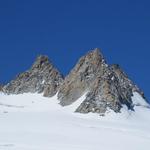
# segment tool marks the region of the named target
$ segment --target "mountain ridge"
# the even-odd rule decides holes
[[[19,74],[16,78],[6,85],[3,86],[2,91],[7,94],[35,93],[43,93],[43,96],[48,97],[52,97],[57,93],[59,101],[60,101],[60,105],[65,106],[70,105],[78,99],[87,91],[87,95],[85,99],[75,111],[81,113],[87,113],[92,112],[94,113],[105,114],[109,108],[110,109],[117,113],[120,112],[121,108],[126,105],[128,109],[134,111],[134,105],[132,99],[134,92],[138,92],[141,97],[145,99],[143,91],[141,91],[139,87],[130,80],[126,73],[122,70],[120,66],[115,64],[109,65],[106,61],[100,49],[96,48],[89,51],[86,55],[82,56],[70,72],[65,78],[63,76],[47,57],[48,56],[38,56],[31,68],[23,73]]]

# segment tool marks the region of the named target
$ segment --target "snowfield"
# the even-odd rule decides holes
[[[76,102],[72,105],[66,107],[62,107],[58,104],[57,95],[52,98],[46,98],[39,94],[31,94],[9,95],[5,95],[1,93],[0,96],[0,150],[150,150],[150,112],[149,105],[137,94],[139,93],[134,93],[133,100],[135,105],[137,105],[135,108],[135,112],[128,111],[126,107],[122,108],[122,113],[117,114],[111,111],[107,112],[105,117],[100,116],[97,114],[84,114],[74,113],[74,111],[80,104],[84,100],[85,94]]]

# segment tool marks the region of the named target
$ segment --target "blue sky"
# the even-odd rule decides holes
[[[119,63],[124,70],[126,71],[130,78],[142,88],[147,98],[150,99],[150,94],[149,90],[150,80],[149,76],[150,72],[149,66],[150,66],[150,9],[150,1],[142,0],[112,0],[52,0],[1,0],[0,3],[0,82],[5,83],[12,79],[17,74],[29,68],[38,54],[47,54],[61,72],[66,75],[75,64],[80,56],[84,55],[89,49],[96,47],[102,48],[103,53],[109,64],[115,63]]]

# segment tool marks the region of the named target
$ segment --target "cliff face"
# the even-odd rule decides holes
[[[63,80],[63,78],[59,71],[57,70],[49,60],[47,56],[39,56],[34,63],[30,69],[23,73],[19,74],[16,78],[6,85],[3,87],[5,93],[10,94],[14,94],[29,93],[27,92],[34,93],[44,93],[44,96],[52,96],[56,94],[58,90],[58,88]]]
[[[76,110],[76,112],[84,113],[88,113],[90,112],[104,114],[107,110],[111,109],[115,112],[120,112],[123,105],[126,105],[129,110],[134,110],[134,104],[132,101],[132,97],[134,92],[139,93],[143,98],[145,94],[132,82],[121,68],[117,65],[108,65],[101,52],[97,47],[96,49],[89,51],[85,56],[81,57],[75,66],[68,75],[64,79],[60,72],[57,70],[49,60],[47,56],[39,56],[34,63],[30,69],[25,72],[20,74],[13,80],[9,83],[0,89],[7,94],[35,93],[43,93],[43,95],[47,97],[51,97],[58,93],[58,98],[62,106],[70,105],[73,103],[84,94],[87,93],[85,100],[84,100]]]

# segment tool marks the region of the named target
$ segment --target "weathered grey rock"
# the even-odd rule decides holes
[[[99,49],[94,49],[94,50],[89,52],[86,56],[81,57],[77,64],[65,79],[61,87],[60,88],[58,95],[58,97],[60,100],[60,104],[64,106],[67,105],[71,104],[79,98],[85,91],[89,89],[90,85],[95,79],[96,78],[98,73],[102,73],[103,69],[105,66],[105,61]]]
[[[114,64],[110,66],[110,67],[112,71],[118,79],[121,87],[123,89],[124,88],[125,89],[129,88],[132,89],[133,92],[138,92],[143,98],[144,96],[144,94],[142,90],[134,83],[130,80],[126,73],[122,70],[118,64]]]
[[[5,93],[10,94],[14,94],[29,93],[27,92],[34,93],[44,93],[44,96],[51,96],[55,95],[58,90],[59,87],[63,80],[63,78],[59,71],[57,70],[49,60],[47,56],[39,56],[36,60],[35,62],[30,69],[23,73],[19,74],[16,78],[6,85],[3,87]]]
[[[134,110],[134,105],[133,105],[131,97],[133,96],[133,92],[135,91],[143,95],[143,94],[136,85],[132,83],[132,82],[127,76],[120,68],[118,65],[113,65],[107,68],[108,69],[104,74],[103,76],[98,76],[94,82],[93,81],[93,85],[84,102],[78,107],[76,111],[79,112],[86,113],[91,112],[95,112],[103,114],[109,109],[111,109],[116,112],[120,112],[121,109],[123,105],[126,105],[130,110]]]
[[[3,92],[3,85],[0,85],[0,92]]]
[[[109,66],[104,59],[99,49],[98,50],[97,48],[92,51],[91,51],[86,55],[81,58],[75,67],[71,72],[65,79],[59,91],[58,96],[61,105],[65,106],[73,103],[87,91],[88,91],[86,98],[82,103],[76,110],[76,112],[85,113],[91,112],[96,113],[104,114],[108,109],[111,109],[116,112],[119,112],[123,105],[127,105],[128,109],[134,110],[134,105],[133,105],[131,97],[133,96],[133,92],[135,91],[144,96],[140,89],[134,84],[122,70],[119,66],[120,65],[111,65]]]

